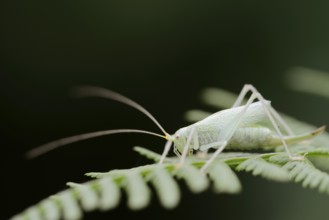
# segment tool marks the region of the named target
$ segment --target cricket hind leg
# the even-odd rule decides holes
[[[232,107],[232,108],[240,106],[244,98],[245,98],[249,91],[251,91],[252,94],[258,94],[258,95],[257,99],[261,101],[262,101],[263,105],[266,100],[258,91],[253,85],[249,84],[245,84],[240,93],[238,97]],[[278,122],[284,129],[288,135],[294,135],[294,133],[288,125],[283,119],[277,111],[270,105],[271,106],[265,106],[268,110]]]
[[[210,165],[224,149],[227,145],[230,139],[231,139],[239,125],[242,119],[252,102],[257,98],[256,95],[257,94],[252,94],[250,98],[248,99],[247,103],[233,120],[231,125],[227,128],[227,132],[223,138],[223,140],[217,140],[219,141],[213,144],[220,143],[221,143],[219,147],[206,162],[200,170],[201,172],[205,172],[206,170]]]
[[[267,115],[271,123],[280,139],[288,156],[291,160],[303,160],[304,158],[304,156],[293,156],[288,148],[287,144],[279,127],[272,114],[271,109],[265,102],[266,100],[262,97],[260,93],[257,92],[257,89],[256,92],[251,95],[254,96],[259,100]]]
[[[209,166],[224,149],[234,134],[246,112],[253,101],[257,99],[259,100],[267,115],[272,124],[280,138],[283,145],[289,158],[293,160],[299,160],[303,159],[303,157],[297,156],[292,156],[285,141],[276,121],[275,121],[267,104],[265,102],[267,101],[258,93],[256,89],[253,93],[253,90],[252,93],[245,106],[233,121],[233,123],[228,129],[227,127],[228,131],[227,133],[224,137],[221,145],[220,146],[211,157],[209,160],[208,159],[202,168],[201,167],[201,172],[204,172]]]
[[[205,172],[206,170],[209,166],[217,157],[224,149],[234,134],[239,125],[241,121],[241,120],[245,114],[252,102],[256,99],[256,95],[254,94],[252,94],[249,99],[247,103],[244,108],[243,107],[240,113],[235,117],[232,124],[227,128],[227,132],[224,137],[223,140],[220,145],[210,158],[206,162],[202,167],[200,170],[201,172]]]

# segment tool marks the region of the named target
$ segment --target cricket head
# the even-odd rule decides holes
[[[174,150],[181,154],[185,145],[186,145],[187,140],[188,136],[187,133],[186,128],[182,128],[178,130],[177,130],[174,135],[171,136],[172,140],[174,144]]]

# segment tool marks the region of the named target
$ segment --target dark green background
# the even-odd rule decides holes
[[[156,127],[145,117],[134,110],[120,104],[98,98],[77,100],[69,98],[68,91],[72,86],[86,84],[101,86],[120,92],[142,104],[171,132],[187,124],[182,117],[185,110],[201,106],[198,94],[201,89],[211,85],[239,92],[244,83],[252,83],[280,110],[317,125],[329,124],[328,112],[329,104],[325,99],[293,92],[286,86],[284,73],[292,67],[299,66],[329,71],[329,1],[191,1],[36,1],[3,0],[0,4],[0,49],[2,56],[0,65],[1,191],[1,219],[5,219],[49,195],[63,189],[67,181],[84,182],[83,173],[91,171],[106,171],[111,169],[128,168],[145,163],[145,160],[132,151],[132,146],[141,145],[160,152],[165,142],[154,137],[135,135],[120,135],[96,139],[70,145],[28,162],[23,156],[27,150],[54,139],[84,132],[116,128],[138,128],[157,131]],[[154,197],[151,207],[139,212],[129,211],[123,202],[119,209],[102,214],[88,214],[87,219],[112,219],[116,217],[170,219],[293,219],[327,219],[329,215],[329,197],[293,184],[279,184],[240,174],[244,187],[243,193],[237,196],[215,195],[209,191],[201,195],[193,195],[185,190],[180,206],[172,211],[163,210]]]

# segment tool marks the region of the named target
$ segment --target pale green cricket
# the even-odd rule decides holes
[[[148,131],[133,129],[120,129],[100,131],[77,135],[57,140],[33,149],[28,153],[28,157],[35,157],[54,149],[64,145],[83,140],[100,136],[121,133],[142,133],[157,136],[167,140],[164,150],[159,163],[163,163],[173,143],[175,154],[181,158],[179,164],[183,164],[187,155],[197,151],[206,152],[210,149],[215,149],[215,151],[202,168],[203,172],[212,162],[225,148],[230,149],[247,150],[278,146],[284,146],[286,152],[290,159],[295,160],[302,160],[304,157],[299,155],[295,156],[290,153],[287,145],[309,139],[320,134],[325,129],[325,125],[313,131],[302,134],[295,135],[277,112],[271,105],[270,101],[264,99],[260,93],[251,85],[247,84],[243,88],[235,103],[231,108],[217,112],[209,116],[202,120],[190,125],[179,129],[172,135],[165,131],[158,121],[143,107],[125,96],[103,88],[90,86],[86,87],[81,87],[75,91],[80,96],[96,96],[111,99],[128,105],[140,111],[150,118],[160,129],[163,133],[163,135]],[[251,95],[245,105],[241,105],[242,101],[250,90]],[[284,135],[279,126],[279,124],[284,129]]]

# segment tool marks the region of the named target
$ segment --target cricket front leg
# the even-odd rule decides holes
[[[196,130],[196,126],[192,126],[192,128],[187,140],[187,141],[183,149],[182,154],[182,155],[178,164],[179,167],[184,164],[185,160],[187,156],[187,154],[189,150],[192,139],[193,138],[194,140],[198,138],[197,135]],[[198,144],[196,143],[194,142],[194,144]]]
[[[254,97],[254,99],[258,99],[264,109],[266,114],[274,128],[280,139],[282,144],[284,147],[287,154],[291,160],[302,160],[305,158],[301,156],[293,156],[288,148],[287,144],[281,131],[278,124],[279,123],[284,127],[286,131],[289,135],[293,135],[293,133],[291,130],[281,117],[271,105],[266,104],[267,100],[265,100],[263,96],[259,93],[255,87],[249,84],[245,85],[240,94],[238,100],[237,104],[242,101],[241,95],[243,96],[249,91],[253,92],[251,97]]]
[[[164,150],[161,156],[160,160],[158,164],[163,164],[164,161],[172,145],[172,141],[168,140],[166,143]]]

